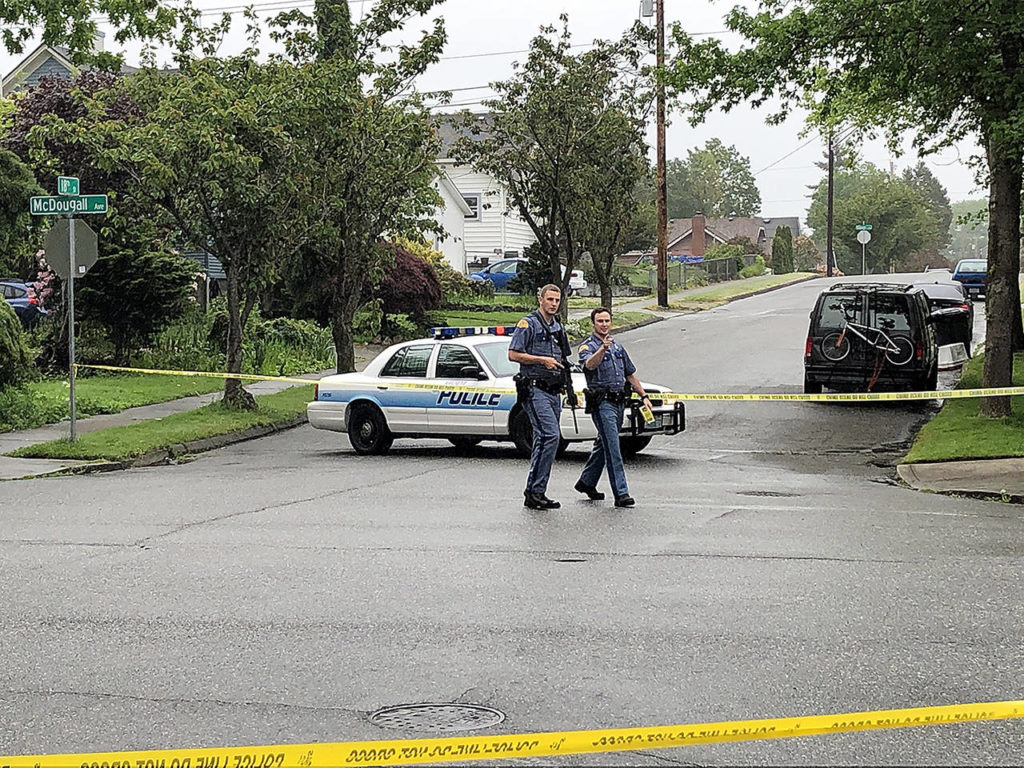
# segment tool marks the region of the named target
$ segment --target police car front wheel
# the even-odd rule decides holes
[[[359,405],[354,407],[348,423],[348,432],[349,440],[354,450],[361,455],[377,455],[386,453],[390,448],[393,442],[393,436],[387,426],[385,418],[379,409],[371,405]]]

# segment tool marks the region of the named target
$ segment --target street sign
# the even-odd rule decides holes
[[[857,239],[860,244],[865,245],[871,240],[871,234],[869,231],[861,229],[857,234]]]
[[[872,230],[872,224],[858,224],[860,225],[855,225],[855,229],[859,231],[868,231]]]
[[[38,196],[30,198],[30,215],[46,215],[106,213],[108,209],[108,200],[107,195],[86,195],[82,196]]]
[[[70,223],[69,219],[58,219],[47,233],[44,240],[45,256],[48,266],[64,280],[68,280],[70,269],[70,243],[69,239]],[[96,233],[83,221],[75,221],[75,277],[83,277],[95,263],[98,257],[98,243]]]
[[[75,177],[70,177],[58,176],[58,185],[57,187],[58,195],[65,196],[75,196],[79,195],[79,179]]]

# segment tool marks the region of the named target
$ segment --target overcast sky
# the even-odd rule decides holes
[[[615,39],[639,16],[640,0],[446,0],[436,12],[445,17],[449,40],[444,56],[418,83],[421,91],[452,90],[452,103],[473,108],[474,102],[491,94],[487,83],[507,78],[512,72],[512,62],[526,58],[523,52],[542,24],[555,24],[561,12],[568,14],[574,43],[585,44],[596,38]],[[824,144],[814,133],[801,137],[802,122],[794,117],[781,126],[767,126],[763,120],[768,113],[739,107],[728,114],[714,114],[704,125],[692,129],[677,109],[667,130],[667,157],[685,157],[689,150],[703,146],[708,139],[716,137],[749,159],[762,197],[762,215],[767,217],[798,216],[804,221],[808,205],[808,187],[820,181],[823,172],[814,165],[823,158]],[[692,34],[713,35],[727,39],[721,17],[737,0],[665,0],[667,23],[678,21]],[[925,160],[953,201],[984,196],[984,191],[976,187],[965,161],[978,151],[974,144],[966,144]],[[892,157],[881,142],[873,142],[861,148],[864,159],[899,173],[918,159],[914,156]],[[225,42],[224,54],[236,53],[243,45],[241,15],[235,15],[238,33]],[[195,0],[201,8],[239,10],[244,6],[229,0]],[[0,53],[0,70],[6,75],[22,58],[5,52]],[[275,12],[285,7],[312,7],[311,0],[273,2]],[[374,0],[350,0],[355,19]],[[124,49],[127,64],[138,63],[138,49]],[[255,0],[258,11],[270,4],[270,0]],[[410,27],[411,32],[425,27],[421,22]],[[105,28],[110,42],[113,30]],[[649,139],[654,142],[653,126]]]

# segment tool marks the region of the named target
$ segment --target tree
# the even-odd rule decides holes
[[[919,161],[915,166],[906,168],[903,174],[904,181],[921,195],[936,222],[937,238],[936,245],[938,250],[944,249],[950,243],[950,228],[953,216],[949,199],[945,189],[923,161]]]
[[[0,143],[0,274],[9,275],[27,276],[33,265],[33,243],[41,218],[29,215],[29,197],[44,194],[30,169],[13,153],[3,148]]]
[[[666,172],[668,207],[668,215],[672,218],[688,218],[699,212],[713,218],[733,216],[747,217],[756,215],[760,210],[761,198],[752,173],[749,159],[739,154],[735,146],[725,146],[718,138],[709,140],[702,149],[689,150],[686,160],[673,159],[668,162]]]
[[[190,290],[195,264],[174,254],[169,246],[172,230],[170,219],[157,207],[147,205],[132,193],[136,186],[130,174],[119,167],[106,172],[95,165],[88,145],[46,128],[55,119],[68,122],[91,121],[89,103],[101,94],[119,92],[106,103],[99,118],[108,123],[141,118],[137,104],[119,89],[119,77],[102,72],[86,71],[73,80],[50,77],[18,99],[9,132],[3,142],[33,166],[51,194],[56,191],[56,175],[72,175],[80,178],[82,191],[108,195],[112,204],[107,215],[90,223],[102,225],[99,240],[99,258],[94,268],[75,285],[80,285],[79,320],[98,324],[110,333],[118,363],[127,364],[133,345],[144,341],[182,315]],[[55,368],[66,364],[66,324],[51,339],[53,348],[45,350],[45,356]]]
[[[491,112],[484,122],[469,116],[465,120],[471,134],[456,145],[458,158],[503,182],[510,204],[529,225],[548,261],[550,280],[565,292],[570,274],[582,252],[589,249],[603,299],[611,301],[611,263],[639,209],[639,184],[647,173],[643,115],[650,102],[650,94],[642,87],[639,66],[648,32],[639,24],[615,43],[599,41],[585,53],[572,54],[567,16],[561,15],[562,31],[547,26],[531,41],[526,63],[517,67],[513,77],[492,86],[499,96],[484,103]]]
[[[856,238],[858,225],[870,222],[872,238],[864,252],[867,274],[906,270],[915,254],[926,252],[937,253],[940,234],[936,221],[925,200],[901,178],[894,178],[868,163],[835,172],[834,187],[834,248],[837,266],[846,274],[861,274],[862,248]],[[827,211],[827,180],[822,180],[814,191],[807,219],[808,225],[817,233],[825,232]]]
[[[794,254],[792,232],[788,226],[781,226],[776,229],[772,243],[772,257],[773,273],[778,274],[792,273],[794,269]]]
[[[823,265],[823,256],[821,251],[812,238],[806,235],[798,235],[793,241],[794,270],[798,271],[811,272],[818,270],[819,265]]]
[[[844,123],[867,129],[880,125],[893,140],[912,129],[918,150],[929,151],[971,135],[984,148],[990,194],[986,348],[982,383],[986,388],[1011,385],[1013,350],[1024,348],[1018,280],[1020,261],[1020,218],[1024,147],[1024,120],[1020,119],[1020,104],[1024,102],[1024,5],[1008,0],[977,0],[966,11],[943,0],[880,3],[875,0],[763,0],[755,13],[736,6],[727,17],[727,26],[745,39],[735,53],[716,40],[695,41],[678,28],[674,32],[679,51],[666,80],[681,93],[686,92],[696,121],[715,108],[728,109],[748,100],[756,106],[778,97],[782,106],[773,119],[781,119],[796,105],[809,107],[812,124],[827,132]],[[999,417],[1010,415],[1010,397],[981,398],[981,415]]]
[[[168,42],[178,20],[178,11],[156,0],[85,0],[81,2],[51,2],[47,0],[22,0],[0,4],[0,38],[9,53],[22,53],[25,43],[41,31],[42,42],[48,45],[67,47],[75,64],[94,63],[110,68],[120,63],[120,56],[106,52],[93,53],[93,45],[98,32],[97,17],[104,17],[117,28],[114,38],[119,43],[132,39]],[[187,8],[192,4],[187,2],[183,5]]]
[[[386,236],[419,234],[437,227],[432,215],[440,200],[432,185],[438,174],[436,163],[438,145],[429,114],[417,96],[408,94],[408,84],[439,56],[446,36],[440,19],[417,45],[400,47],[392,64],[378,63],[379,53],[394,53],[381,39],[401,28],[414,16],[427,13],[438,0],[391,0],[376,5],[359,25],[351,25],[345,1],[317,1],[314,19],[297,10],[279,15],[275,23],[290,55],[299,63],[293,67],[287,123],[303,155],[313,165],[315,182],[303,202],[303,215],[313,224],[313,235],[298,256],[329,286],[331,321],[339,372],[355,370],[353,324],[367,282],[379,283],[394,255],[383,243]]]
[[[206,249],[223,263],[227,277],[227,373],[241,373],[243,329],[263,285],[272,278],[271,266],[291,253],[307,234],[294,202],[311,177],[308,164],[282,126],[282,109],[291,97],[290,67],[275,61],[262,66],[245,56],[221,60],[207,59],[189,61],[176,73],[147,68],[117,82],[116,86],[98,95],[89,118],[55,123],[55,129],[87,149],[94,163],[104,172],[126,174],[130,181],[126,193],[138,208],[163,212],[189,244]],[[225,403],[233,407],[254,408],[255,403],[236,377],[225,380]],[[123,97],[137,106],[137,114],[118,119],[107,119],[106,108]]]
[[[7,387],[18,383],[27,376],[31,370],[32,361],[27,348],[21,323],[14,311],[5,301],[0,301],[0,391]]]

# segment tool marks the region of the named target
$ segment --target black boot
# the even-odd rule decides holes
[[[581,479],[575,484],[574,489],[579,492],[585,494],[592,500],[603,500],[606,495],[602,492],[598,491],[596,487],[585,484]]]
[[[630,507],[634,506],[636,502],[635,502],[634,498],[628,495],[624,495],[615,498],[614,505],[617,507]]]
[[[548,498],[543,494],[538,494],[528,491],[524,491],[524,498],[525,496],[524,506],[531,509],[542,510],[560,508],[560,503]]]

